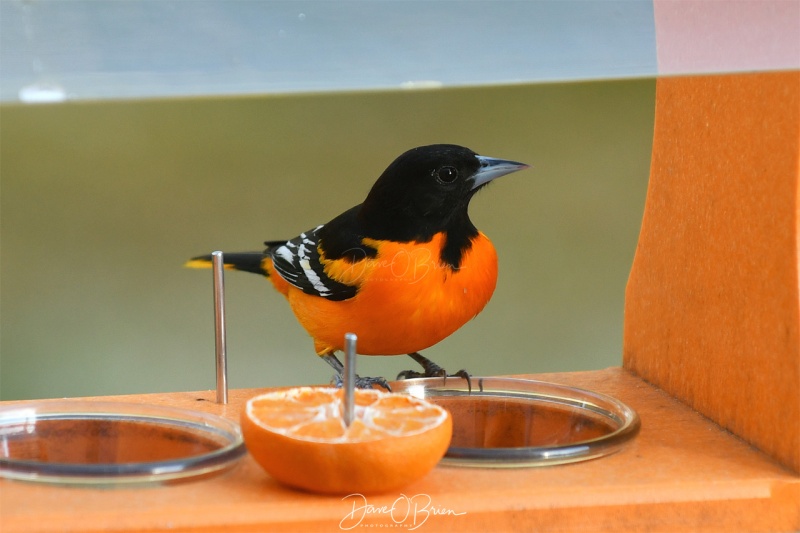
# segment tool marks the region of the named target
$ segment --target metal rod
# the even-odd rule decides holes
[[[212,254],[215,326],[216,400],[217,404],[228,404],[227,367],[224,288],[224,266],[223,253],[215,250]]]
[[[343,383],[344,395],[343,416],[345,425],[349,427],[353,420],[354,416],[354,392],[356,377],[356,373],[355,369],[356,363],[356,348],[357,338],[356,334],[350,333],[345,333],[345,349],[344,368]]]

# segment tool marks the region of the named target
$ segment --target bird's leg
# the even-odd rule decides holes
[[[417,352],[407,354],[423,367],[424,372],[419,372],[411,370],[406,370],[399,373],[397,379],[404,379],[426,377],[441,377],[445,382],[447,377],[459,377],[466,380],[469,389],[471,392],[471,375],[464,369],[459,370],[454,374],[449,374],[440,366]]]
[[[344,366],[332,352],[321,356],[336,372],[331,381],[336,387],[341,388],[343,385],[343,380]],[[385,378],[381,377],[361,377],[356,375],[355,387],[359,388],[370,389],[376,384],[391,392],[391,388]]]

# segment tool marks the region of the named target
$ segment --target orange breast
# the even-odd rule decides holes
[[[326,273],[333,278],[348,283],[359,283],[360,289],[355,298],[337,302],[306,294],[290,285],[270,271],[271,278],[277,289],[286,296],[299,321],[314,339],[317,353],[322,354],[342,349],[344,333],[351,332],[358,334],[358,353],[365,355],[397,355],[425,349],[447,337],[480,312],[489,300],[496,286],[497,272],[497,257],[493,245],[481,232],[463,258],[460,269],[455,271],[437,261],[443,243],[442,236],[437,236],[427,243],[396,243],[385,241],[364,241],[378,250],[378,256],[352,264],[341,261],[326,264]]]

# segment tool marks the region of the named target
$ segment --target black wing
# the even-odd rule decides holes
[[[358,285],[350,285],[331,278],[325,273],[323,261],[343,260],[352,263],[376,257],[378,251],[362,243],[364,233],[358,220],[358,212],[361,206],[355,206],[327,223],[310,230],[287,242],[266,241],[267,249],[265,253],[271,257],[275,269],[287,282],[308,294],[319,296],[334,301],[346,300],[354,297],[358,291]]]
[[[320,233],[324,226],[319,226],[285,243],[276,246],[272,243],[266,243],[272,246],[265,251],[272,259],[275,269],[282,278],[305,293],[318,296],[335,301],[348,300],[356,295],[358,287],[344,284],[328,277],[320,261],[319,244]]]

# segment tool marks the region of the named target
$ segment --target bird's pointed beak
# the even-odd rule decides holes
[[[480,163],[480,168],[472,177],[473,182],[472,191],[499,177],[524,169],[529,168],[529,165],[509,160],[505,160],[482,156],[476,156]]]

